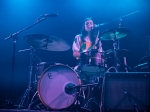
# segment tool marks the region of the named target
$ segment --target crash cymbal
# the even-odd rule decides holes
[[[121,55],[126,56],[132,54],[132,52],[126,49],[120,49],[116,50],[117,55]],[[110,50],[106,50],[105,53],[107,55],[111,53],[114,53],[114,49],[108,49]]]
[[[122,38],[126,36],[130,33],[130,30],[126,28],[115,28],[117,29],[112,29],[102,32],[100,35],[101,40],[111,40],[118,39]]]
[[[52,36],[40,34],[29,34],[24,37],[24,38],[26,42],[34,48],[35,48],[51,51],[65,51],[70,49],[70,46],[67,42],[60,38]]]

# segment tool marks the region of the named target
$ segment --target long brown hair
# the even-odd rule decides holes
[[[86,35],[87,37],[87,31],[85,29],[85,22],[88,20],[92,20],[94,24],[94,22],[93,19],[90,17],[89,17],[85,19],[81,30],[81,41],[84,42],[85,40],[84,39]],[[90,34],[91,40],[93,45],[95,43],[96,35],[97,31],[94,29],[93,29]]]

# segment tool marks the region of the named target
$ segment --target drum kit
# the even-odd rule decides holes
[[[18,109],[22,108],[26,108],[30,109],[36,107],[35,104],[37,100],[33,101],[37,97],[41,105],[45,107],[44,110],[57,110],[69,109],[87,111],[95,111],[102,110],[103,106],[103,101],[104,97],[103,93],[104,89],[105,75],[106,72],[111,72],[111,68],[112,69],[116,70],[112,72],[118,72],[120,66],[122,66],[118,57],[119,55],[123,56],[124,60],[124,70],[128,73],[128,67],[126,61],[126,55],[132,53],[128,50],[124,49],[119,49],[119,39],[123,38],[129,34],[130,30],[126,28],[121,28],[121,18],[125,17],[138,12],[138,11],[126,15],[107,22],[107,24],[112,21],[120,19],[119,28],[113,29],[108,30],[103,32],[99,35],[99,40],[109,41],[113,41],[113,48],[105,51],[100,52],[96,49],[92,49],[85,52],[80,52],[80,62],[77,66],[73,67],[68,66],[61,63],[47,62],[42,62],[40,58],[33,53],[37,50],[56,51],[65,51],[70,49],[70,45],[67,42],[60,38],[53,36],[46,35],[42,34],[29,34],[24,37],[24,41],[32,47],[28,49],[18,51],[21,52],[29,50],[30,51],[29,58],[30,56],[29,74],[29,78],[28,87],[23,95],[19,104],[18,105]],[[31,25],[11,35],[4,40],[7,40],[13,37],[13,45],[12,76],[14,75],[14,67],[15,57],[16,41],[20,33],[26,30],[43,21],[48,17],[54,17],[58,14],[53,14],[47,15],[40,16],[32,25]],[[35,92],[33,89],[31,84],[35,83],[36,87]],[[34,59],[38,60],[35,67],[33,64]],[[33,83],[32,79],[34,73],[36,79]],[[111,63],[109,60],[109,55],[112,54]],[[37,68],[36,69],[35,74],[33,71],[33,67]],[[10,86],[10,93],[12,91]],[[34,91],[34,94],[30,94]],[[41,106],[41,108],[37,108],[43,110]],[[25,105],[26,100],[27,104]],[[12,77],[11,81],[12,83]]]
[[[114,64],[113,68],[119,69],[115,68],[118,66],[118,54],[125,55],[130,52],[130,51],[123,49],[122,50],[118,49],[117,50],[117,45],[116,40],[117,40],[126,36],[130,33],[130,30],[125,28],[116,28],[118,29],[113,29],[105,31],[106,32],[101,33],[100,38],[102,40],[113,40],[114,42],[114,49],[111,49],[104,52],[100,52],[99,53],[97,49],[93,49],[86,52],[82,52],[80,57],[80,61],[81,63],[75,67],[70,67],[66,65],[60,63],[46,62],[41,62],[36,64],[36,70],[35,74],[37,78],[38,81],[37,88],[34,95],[33,94],[31,101],[30,99],[30,104],[26,104],[28,105],[28,109],[30,109],[35,102],[36,101],[32,101],[37,94],[38,98],[46,108],[45,109],[49,108],[51,110],[76,109],[81,109],[89,111],[96,111],[100,109],[100,103],[102,99],[102,94],[103,86],[102,88],[103,83],[104,75],[110,68],[107,67],[107,55],[111,53],[115,54],[114,55],[114,57],[113,64]],[[34,51],[40,49],[50,51],[65,51],[70,49],[70,45],[67,42],[60,38],[54,36],[50,36],[41,34],[29,34],[24,37],[25,42],[31,46],[30,49],[22,50],[19,52],[23,51],[30,50],[30,59],[29,84],[18,106],[18,108],[19,108],[23,107],[26,99],[29,100],[29,94],[31,94],[32,85],[33,65],[33,58],[35,57],[37,58],[41,61],[37,56],[35,56]]]

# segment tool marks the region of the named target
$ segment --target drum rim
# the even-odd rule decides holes
[[[59,63],[60,64],[55,64],[51,66],[50,66],[43,71],[38,82],[37,87],[37,91],[40,101],[46,106],[53,110],[58,110],[65,109],[65,108],[57,109],[58,108],[53,108],[46,104],[42,98],[40,94],[40,83],[42,78],[48,69],[49,71],[49,69],[54,67],[57,66],[63,66],[67,67],[73,71],[76,75],[78,77],[78,75],[75,71],[75,70],[70,67],[67,65],[66,65]],[[79,84],[80,86],[82,82],[81,82],[80,78],[78,78]],[[69,107],[75,102],[76,98],[75,96],[74,101],[74,102],[67,107],[66,108],[68,108]]]

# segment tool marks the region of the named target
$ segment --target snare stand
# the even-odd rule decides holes
[[[29,73],[29,80],[28,87],[25,92],[18,106],[18,108],[19,110],[22,106],[23,108],[23,105],[26,99],[27,99],[27,107],[29,102],[29,97],[32,89],[31,84],[32,75],[33,67],[33,58],[35,49],[31,46],[30,49],[30,60]],[[26,51],[25,49],[24,51]],[[23,51],[23,50],[22,49],[22,51]]]

